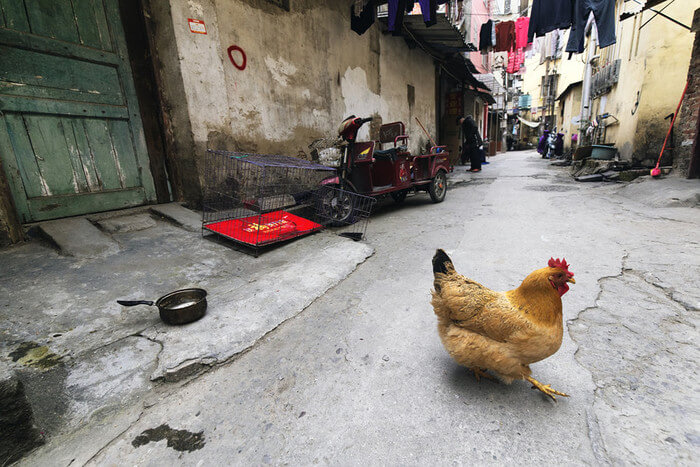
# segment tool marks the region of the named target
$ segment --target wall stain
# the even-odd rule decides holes
[[[177,451],[185,451],[190,452],[203,448],[205,444],[203,431],[196,433],[190,432],[186,430],[179,430],[171,428],[165,423],[156,428],[148,429],[144,431],[131,442],[134,447],[139,447],[147,444],[151,442],[157,442],[167,438],[167,446],[172,448]]]

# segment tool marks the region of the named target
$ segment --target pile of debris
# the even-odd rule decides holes
[[[571,162],[571,171],[572,175],[576,181],[585,182],[610,181],[631,181],[641,176],[649,175],[650,168],[636,166],[627,161],[585,159]],[[671,167],[661,167],[662,174],[669,174]]]

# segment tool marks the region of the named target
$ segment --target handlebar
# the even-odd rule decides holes
[[[373,120],[373,117],[367,117],[369,118],[360,119],[360,124],[363,124]]]

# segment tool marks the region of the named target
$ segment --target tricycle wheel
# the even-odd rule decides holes
[[[437,203],[442,202],[445,198],[447,189],[446,172],[440,169],[431,182],[429,186],[429,192],[432,202]]]
[[[342,190],[338,188],[333,188],[325,191],[321,197],[321,212],[330,222],[334,227],[348,225],[353,223],[354,212],[353,193],[347,190]]]
[[[393,200],[397,203],[401,203],[406,199],[408,192],[408,190],[401,190],[399,191],[391,192],[390,194]]]

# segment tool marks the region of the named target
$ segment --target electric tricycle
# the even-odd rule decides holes
[[[359,129],[373,118],[360,118],[353,115],[343,121],[338,130],[339,136],[347,143],[343,151],[337,176],[323,180],[323,184],[338,187],[340,193],[345,191],[375,198],[391,196],[396,203],[403,202],[408,194],[412,192],[427,191],[433,202],[438,203],[445,199],[447,188],[447,173],[454,171],[445,146],[432,146],[427,154],[412,155],[407,147],[408,137],[405,133],[405,125],[401,122],[394,122],[382,125],[379,130],[379,140],[358,142],[356,139]],[[340,195],[329,201],[338,220],[343,221],[352,216],[352,197]]]

